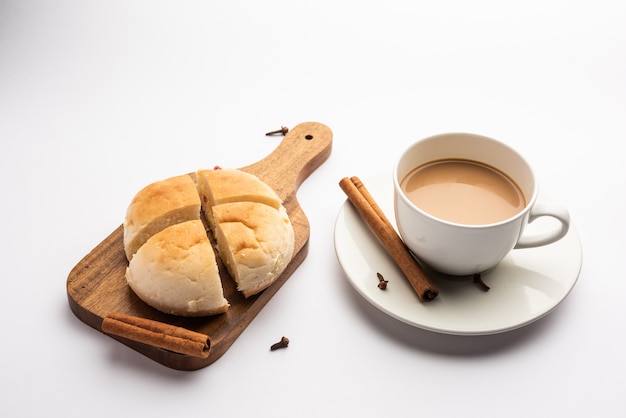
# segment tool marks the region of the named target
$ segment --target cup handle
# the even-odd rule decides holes
[[[539,217],[548,216],[554,218],[559,221],[560,225],[548,231],[530,236],[522,236],[518,241],[514,248],[519,249],[537,247],[553,243],[564,237],[568,233],[570,222],[570,216],[568,211],[562,206],[553,202],[537,201],[530,212],[528,223],[531,223]]]

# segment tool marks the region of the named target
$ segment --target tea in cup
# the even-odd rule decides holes
[[[393,174],[395,218],[399,233],[405,243],[418,259],[432,269],[445,274],[462,276],[483,273],[493,268],[513,249],[528,248],[551,244],[565,236],[569,228],[570,218],[567,210],[557,203],[538,200],[538,188],[532,168],[520,154],[502,142],[483,136],[465,133],[450,133],[433,136],[414,143],[401,156],[395,165]],[[524,236],[525,226],[542,216],[555,218],[559,225],[536,236]]]

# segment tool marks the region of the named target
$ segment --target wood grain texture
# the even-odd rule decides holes
[[[312,121],[296,125],[273,152],[258,162],[240,169],[255,175],[273,188],[281,198],[293,225],[295,236],[295,245],[293,258],[283,273],[271,286],[260,293],[247,299],[238,292],[234,282],[220,264],[223,280],[224,294],[232,306],[226,313],[212,317],[188,318],[164,314],[148,306],[135,295],[126,283],[125,270],[128,264],[123,247],[123,225],[117,228],[90,252],[71,270],[66,283],[69,305],[72,311],[81,321],[101,332],[103,317],[114,311],[175,325],[208,335],[210,344],[209,356],[205,359],[193,357],[113,336],[117,340],[165,366],[180,370],[195,370],[208,366],[223,355],[266,304],[306,258],[310,233],[309,222],[296,197],[296,193],[301,183],[330,156],[332,147],[332,131],[324,125]],[[259,349],[268,349],[260,344]]]

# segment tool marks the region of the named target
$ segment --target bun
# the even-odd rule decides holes
[[[197,179],[199,193],[202,199],[203,205],[213,206],[225,203],[244,201],[259,202],[279,210],[282,203],[280,198],[272,188],[253,175],[236,169],[227,169],[201,170],[197,172]]]
[[[128,207],[124,223],[124,248],[128,261],[132,258],[135,252],[154,234],[172,225],[186,221],[200,219],[200,211],[201,203],[196,188],[196,184],[190,175],[181,175],[150,184],[137,193]]]
[[[213,219],[211,208],[221,204],[246,201],[262,203],[278,210],[282,205],[282,201],[273,189],[253,175],[239,170],[225,168],[227,169],[201,170],[196,172],[198,192],[200,196],[202,208],[206,219],[210,226],[214,229],[216,225]]]
[[[216,223],[214,231],[218,246],[220,255],[229,272],[236,282],[239,290],[246,297],[256,294],[270,285],[279,277],[291,260],[294,248],[294,231],[283,206],[278,210],[270,206],[255,202],[233,202],[217,205],[212,208],[212,213]]]
[[[217,253],[244,296],[249,297],[268,287],[279,277],[291,260],[295,243],[294,231],[282,201],[273,189],[253,175],[234,169],[198,170],[195,179],[190,175],[177,176],[151,184],[140,191],[133,199],[127,210],[124,226],[124,249],[129,262],[126,274],[128,284],[138,297],[151,306],[166,313],[184,316],[202,316],[223,313],[230,307],[224,295],[215,253],[210,238],[211,234],[217,243]],[[209,228],[208,233],[200,214],[202,214]]]
[[[225,312],[229,306],[228,302],[224,297],[214,251],[208,238],[202,221],[194,220],[177,224],[164,229],[154,235],[145,242],[130,261],[126,273],[127,282],[138,297],[151,306],[165,313],[183,316],[199,316],[212,315]]]

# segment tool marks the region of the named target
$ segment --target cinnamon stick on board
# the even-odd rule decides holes
[[[102,328],[103,332],[157,347],[166,349],[170,351],[195,357],[203,358],[207,358],[209,354],[210,344],[208,336],[204,334],[199,333],[180,327],[148,319],[125,314],[117,312],[111,312],[103,319]]]
[[[389,221],[373,198],[358,177],[354,176],[350,178],[344,177],[339,184],[357,211],[402,271],[421,301],[432,301],[438,294],[438,289],[425,274]]]

